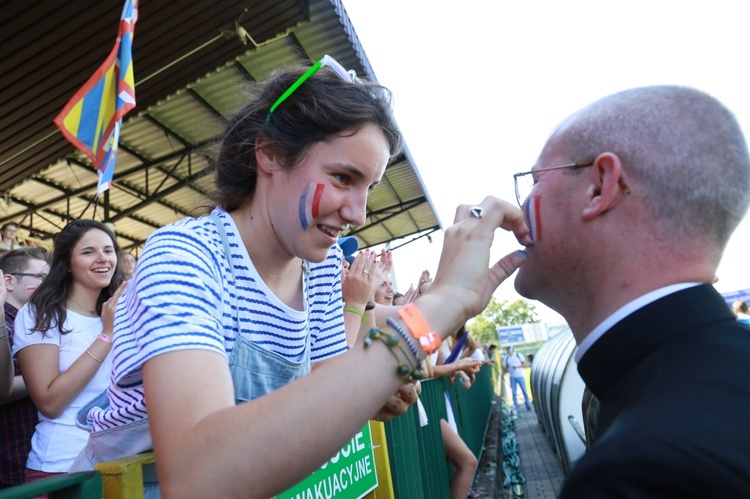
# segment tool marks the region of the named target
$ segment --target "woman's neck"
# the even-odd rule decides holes
[[[99,315],[96,310],[100,292],[83,288],[74,284],[73,288],[66,301],[66,306],[86,315],[98,316]]]
[[[261,213],[255,213],[250,202],[229,214],[235,222],[244,245],[257,272],[265,284],[275,295],[289,306],[300,309],[302,297],[301,292],[302,260],[289,252],[281,243],[268,217]]]

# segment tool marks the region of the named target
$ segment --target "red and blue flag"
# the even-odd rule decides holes
[[[136,104],[132,52],[134,30],[138,15],[138,0],[126,0],[119,26],[117,40],[107,59],[70,100],[54,120],[63,135],[91,160],[99,176],[97,195],[107,190],[111,185],[113,177],[122,119]]]

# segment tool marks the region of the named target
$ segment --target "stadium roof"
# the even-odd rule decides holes
[[[123,0],[32,0],[0,3],[0,192],[0,226],[10,220],[19,224],[21,238],[33,230],[47,243],[70,219],[93,218],[113,223],[120,243],[127,250],[139,249],[153,230],[192,213],[206,202],[204,195],[212,179],[208,162],[199,149],[218,135],[221,121],[239,107],[242,86],[248,82],[264,80],[274,68],[294,63],[309,63],[327,54],[375,82],[375,74],[340,0],[230,0],[187,2],[164,0],[141,0],[133,51],[138,106],[124,119],[113,185],[100,203],[95,203],[97,176],[89,160],[64,138],[53,123],[53,118],[105,59],[114,44]],[[386,169],[384,181],[369,195],[367,224],[348,232],[358,237],[361,248],[409,237],[421,237],[441,228],[440,222],[408,149]]]

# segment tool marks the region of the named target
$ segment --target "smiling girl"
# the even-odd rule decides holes
[[[392,115],[389,91],[378,85],[355,79],[327,56],[311,68],[293,68],[279,72],[257,87],[251,102],[228,123],[215,166],[215,207],[210,216],[188,219],[157,230],[147,241],[128,290],[118,306],[109,407],[91,410],[95,430],[73,469],[91,469],[95,463],[154,449],[161,492],[167,497],[271,497],[306,476],[336,453],[372,417],[388,418],[404,412],[416,399],[415,387],[397,373],[397,362],[383,342],[347,349],[343,318],[341,281],[342,253],[336,241],[348,228],[365,224],[368,194],[381,181],[389,161],[401,151],[401,136]],[[427,322],[443,337],[485,306],[494,288],[521,263],[518,256],[506,259],[503,266],[489,266],[489,248],[495,228],[502,225],[523,237],[524,225],[519,209],[488,197],[482,208],[494,214],[469,219],[468,209],[462,209],[447,239],[443,262],[430,295],[415,301]],[[394,334],[385,319],[400,321],[397,310],[384,306],[375,324]],[[151,471],[146,469],[144,479],[151,486]],[[416,349],[403,355],[422,357]]]
[[[54,474],[67,472],[87,440],[88,432],[75,426],[74,417],[79,408],[103,391],[109,385],[110,351],[116,302],[125,284],[116,289],[121,280],[117,262],[118,248],[113,235],[105,225],[92,220],[76,220],[67,225],[56,237],[51,267],[48,275],[31,296],[29,303],[22,307],[16,318],[14,350],[28,391],[39,412],[39,421],[32,439],[32,448],[27,461],[27,482]]]

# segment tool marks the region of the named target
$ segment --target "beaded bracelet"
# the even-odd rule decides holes
[[[97,338],[110,344],[112,344],[113,341],[111,337],[106,334],[102,332],[97,337]]]
[[[418,360],[420,359],[419,350],[416,344],[411,336],[406,332],[404,328],[399,325],[393,318],[389,317],[387,319],[387,324],[394,328],[401,336],[404,340],[414,356]]]
[[[413,363],[410,357],[400,344],[399,339],[399,335],[395,333],[390,334],[386,334],[378,328],[375,327],[369,330],[368,335],[364,340],[364,348],[366,349],[372,344],[373,340],[381,340],[388,348],[390,352],[394,357],[398,364],[397,371],[399,375],[403,378],[405,383],[423,379],[424,375],[423,371]],[[406,359],[408,366],[401,362],[394,348],[398,348]]]

